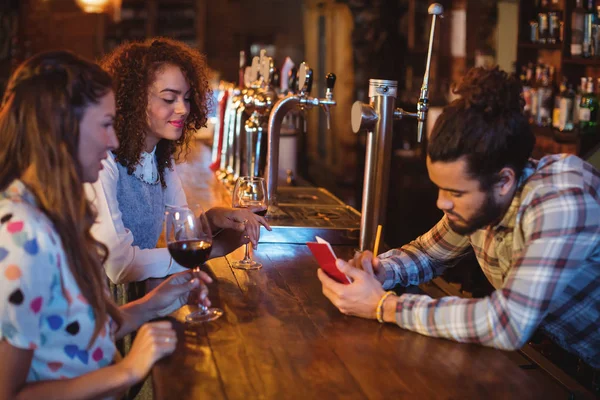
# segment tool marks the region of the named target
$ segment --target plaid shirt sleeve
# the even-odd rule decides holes
[[[462,342],[472,342],[503,349],[513,350],[523,346],[548,312],[548,308],[553,298],[563,292],[567,284],[573,277],[579,265],[590,256],[600,237],[599,224],[600,207],[598,202],[578,188],[559,191],[550,189],[543,193],[534,193],[524,211],[519,226],[523,233],[524,245],[521,251],[513,255],[511,267],[503,288],[496,290],[491,296],[481,299],[466,299],[454,297],[446,297],[434,300],[427,296],[404,294],[397,300],[396,321],[399,326],[428,336],[443,337]]]
[[[393,249],[379,256],[382,265],[386,272],[383,287],[387,289],[399,284],[403,286],[416,285],[426,282],[441,274],[446,268],[454,266],[461,258],[471,250],[468,237],[460,235],[450,229],[445,215],[432,229],[415,240],[399,249]]]

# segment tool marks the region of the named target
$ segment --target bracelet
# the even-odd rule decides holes
[[[385,300],[391,295],[395,295],[395,292],[391,291],[387,291],[381,298],[378,303],[376,310],[376,317],[378,322],[380,323],[384,323],[383,316],[383,308]]]

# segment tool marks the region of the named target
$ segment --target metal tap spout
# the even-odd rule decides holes
[[[273,205],[277,205],[277,198],[276,198],[278,182],[279,150],[280,132],[283,119],[289,111],[300,106],[301,100],[300,96],[290,94],[276,102],[273,106],[268,120],[267,133],[268,137],[267,146],[266,180],[267,190],[269,202]]]

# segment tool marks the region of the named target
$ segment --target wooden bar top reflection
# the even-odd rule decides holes
[[[541,374],[531,374],[517,365],[506,352],[479,346],[426,337],[394,326],[343,315],[323,296],[316,274],[317,265],[306,245],[261,244],[253,256],[264,265],[259,271],[241,271],[230,268],[230,262],[243,256],[241,249],[226,257],[211,260],[208,264],[216,282],[210,286],[210,300],[226,312],[219,320],[194,326],[176,322],[179,340],[175,354],[157,363],[152,373],[156,399],[467,399],[567,399],[569,394],[548,376]],[[197,202],[206,208],[217,205],[229,205],[230,197],[208,168],[210,153],[204,145],[196,144],[188,157],[188,161],[178,166],[190,205]],[[350,258],[353,247],[336,246],[334,250],[339,257]],[[172,315],[179,321],[190,311],[187,306]]]

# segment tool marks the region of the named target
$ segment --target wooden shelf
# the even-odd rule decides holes
[[[545,127],[534,125],[532,123],[531,127],[534,133],[538,137],[545,137],[550,138],[558,142],[563,143],[578,143],[579,137],[577,131],[572,132],[568,133],[555,132],[554,128],[550,127]]]
[[[539,43],[535,43],[523,42],[518,44],[519,49],[520,48],[527,49],[534,49],[541,50],[539,49],[556,50],[562,50],[563,46],[563,43],[547,44]]]
[[[600,67],[600,58],[588,58],[577,57],[573,58],[564,58],[563,61],[564,63],[569,64],[588,66],[596,67]]]

